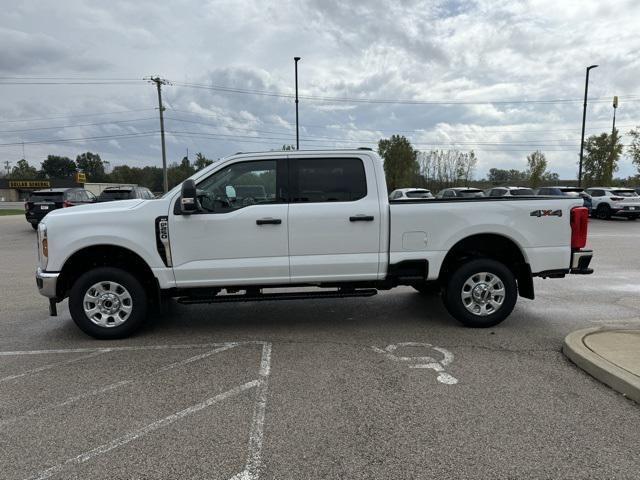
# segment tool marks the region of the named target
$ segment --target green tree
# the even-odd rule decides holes
[[[205,157],[206,156],[199,152],[197,153],[196,154],[196,159],[194,163],[194,168],[195,166],[196,170],[200,170],[213,163],[213,160],[211,160]]]
[[[640,126],[629,131],[628,134],[631,137],[631,141],[628,145],[627,151],[631,158],[632,162],[635,167],[637,171],[637,175],[640,176]]]
[[[417,152],[406,137],[397,135],[392,135],[390,139],[381,139],[378,143],[378,152],[384,160],[384,169],[389,190],[393,190],[397,188],[408,187],[412,185],[417,181],[419,170],[419,165],[417,161]]]
[[[79,170],[85,173],[89,181],[97,182],[104,181],[106,177],[104,164],[99,155],[91,152],[86,152],[76,156],[76,165]]]
[[[543,179],[546,173],[547,165],[547,161],[544,154],[537,150],[527,156],[528,169],[527,172],[529,179],[529,186],[533,188],[537,187]]]
[[[9,173],[8,178],[15,179],[23,179],[28,180],[37,178],[38,174],[37,169],[29,164],[25,159],[20,159],[17,163],[12,169],[10,175]]]
[[[71,158],[52,155],[49,155],[46,160],[41,163],[41,170],[44,175],[49,178],[67,178],[72,176],[76,171],[76,165]]]
[[[507,169],[490,168],[487,178],[488,181],[495,185],[510,184],[516,184],[524,182],[527,180],[527,173],[516,169],[512,169],[506,170]]]
[[[612,183],[613,179],[613,174],[618,168],[617,164],[623,148],[616,130],[612,135],[605,133],[590,136],[585,143],[585,155],[583,163],[583,173],[586,183],[591,184],[608,185]]]

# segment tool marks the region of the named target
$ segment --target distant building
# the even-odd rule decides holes
[[[34,190],[39,190],[49,188],[82,187],[84,183],[79,183],[74,179],[32,179],[28,180],[0,178],[0,201],[25,201]]]

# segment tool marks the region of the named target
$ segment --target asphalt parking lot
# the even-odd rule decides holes
[[[640,467],[640,407],[577,369],[560,352],[564,336],[574,329],[597,325],[640,326],[640,222],[591,220],[589,246],[595,250],[594,275],[553,280],[536,279],[536,301],[520,300],[512,316],[503,324],[488,330],[465,329],[449,318],[437,297],[424,297],[407,287],[364,299],[324,300],[196,306],[173,305],[171,313],[155,319],[137,336],[121,341],[96,341],[80,333],[71,320],[64,302],[56,319],[48,317],[46,299],[37,293],[33,276],[35,261],[35,234],[22,216],[0,217],[0,479],[54,478],[71,479],[389,479],[638,478]]]

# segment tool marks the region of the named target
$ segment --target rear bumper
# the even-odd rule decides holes
[[[572,251],[571,258],[571,262],[570,273],[575,274],[589,274],[593,273],[593,269],[589,268],[589,265],[593,257],[593,250],[581,250]]]
[[[44,272],[39,266],[36,272],[36,283],[40,294],[51,299],[56,298],[57,281],[60,273],[54,272]]]

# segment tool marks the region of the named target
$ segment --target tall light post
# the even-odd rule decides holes
[[[589,77],[589,73],[591,69],[599,67],[597,65],[591,65],[586,68],[585,90],[584,97],[583,111],[582,128],[581,141],[580,152],[579,165],[578,182],[578,186],[581,186],[582,176],[583,157],[584,141],[585,130],[586,116],[587,100]]]
[[[614,154],[616,145],[615,126],[616,112],[618,105],[618,96],[614,96],[612,105],[613,107],[613,119],[611,139],[611,150],[609,160],[607,167],[607,172],[608,180],[611,180],[613,175]]]
[[[295,75],[295,100],[296,122],[296,150],[299,150],[299,121],[298,102],[299,104],[298,95],[298,63],[301,57],[294,57]]]

